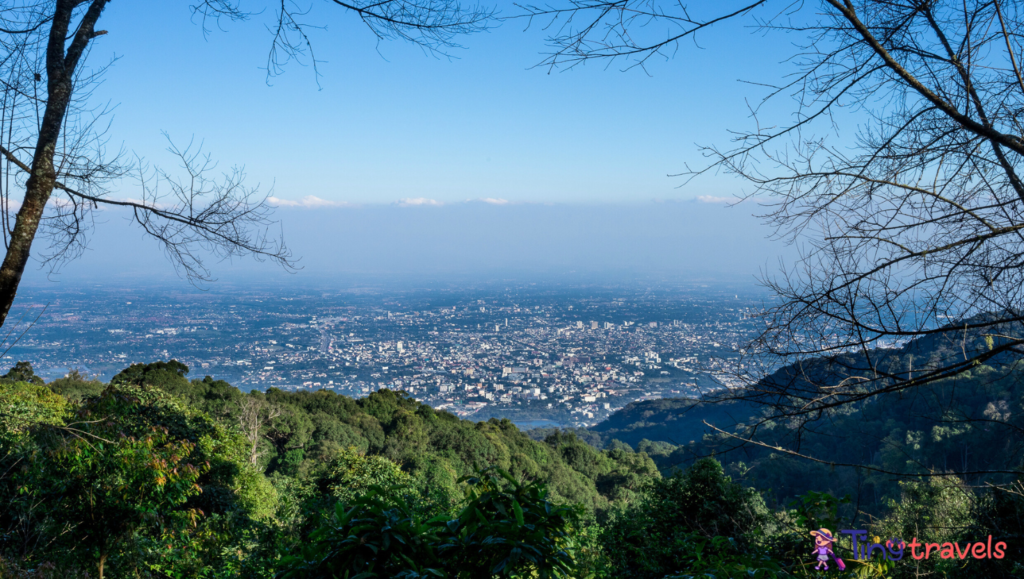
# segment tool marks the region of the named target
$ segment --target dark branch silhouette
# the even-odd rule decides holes
[[[685,39],[739,25],[770,38],[797,39],[789,64],[793,71],[779,82],[755,84],[764,90],[763,100],[752,108],[753,129],[734,133],[731,145],[702,147],[707,163],[680,172],[686,183],[712,172],[732,173],[749,186],[744,199],[761,204],[763,219],[775,228],[776,237],[799,245],[800,259],[762,280],[777,298],[764,306],[762,333],[744,349],[744,371],[738,374],[745,386],[723,397],[762,404],[766,411],[759,424],[782,421],[798,431],[835,413],[890,396],[909,396],[982,365],[1014,368],[1024,350],[1024,185],[1019,174],[1024,153],[1024,36],[1024,3],[1009,1],[940,1],[820,0],[816,2],[715,2],[686,7],[679,3],[654,0],[571,0],[559,6],[522,6],[530,20],[545,19],[552,51],[542,64],[558,70],[594,61],[646,67],[653,56],[670,57]],[[766,117],[764,103],[790,99],[790,116],[778,122]],[[991,424],[1014,435],[1020,424]]]
[[[111,106],[92,104],[92,91],[110,64],[86,65],[94,42],[108,33],[97,26],[110,0],[19,0],[0,7],[0,231],[6,252],[0,268],[0,325],[4,324],[31,254],[54,270],[83,253],[94,221],[92,212],[104,206],[129,211],[134,223],[159,242],[178,273],[194,284],[213,279],[205,260],[249,256],[293,269],[296,263],[281,236],[273,233],[272,209],[257,188],[244,184],[245,171],[238,166],[215,178],[213,160],[198,147],[169,148],[180,161],[177,171],[148,167],[137,154],[106,150]],[[345,2],[325,0],[319,4],[329,13],[343,12],[359,19],[380,40],[405,40],[437,55],[458,46],[457,37],[489,28],[494,11],[449,0],[388,0],[373,2]],[[309,31],[323,27],[324,16],[286,0],[253,7],[239,0],[204,0],[185,6],[206,33],[226,22],[245,22],[269,7],[277,15],[271,30],[267,76],[279,75],[287,63],[309,56],[316,68]],[[114,182],[118,191],[129,191],[125,198],[113,198]],[[40,252],[37,238],[48,241],[48,248]]]

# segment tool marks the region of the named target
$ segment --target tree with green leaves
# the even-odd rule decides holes
[[[74,404],[43,386],[22,383],[0,384],[0,412],[4,425],[0,432],[0,499],[9,506],[0,516],[3,532],[0,551],[25,562],[52,562],[68,573],[87,565],[107,575],[112,566],[120,576],[152,569],[198,577],[223,564],[223,549],[232,544],[239,553],[242,536],[258,534],[277,515],[278,491],[247,462],[245,438],[178,398],[156,388],[123,383],[108,387],[102,394]]]
[[[757,493],[732,481],[724,473],[720,463],[710,457],[696,461],[690,468],[663,479],[651,479],[637,502],[614,513],[605,527],[602,539],[615,576],[660,579],[668,574],[687,571],[705,559],[715,559],[723,563],[742,560],[756,566],[757,562],[744,557],[755,551],[755,539],[767,517],[767,510]]]
[[[499,469],[487,469],[475,476],[459,480],[467,486],[466,499],[454,513],[443,512],[426,520],[415,504],[418,499],[410,487],[399,484],[375,485],[349,502],[339,501],[325,517],[322,525],[311,533],[308,543],[284,560],[280,578],[381,577],[479,579],[495,577],[530,577],[545,578],[571,577],[576,563],[569,548],[573,530],[580,517],[576,508],[551,504],[542,482],[521,483]]]
[[[141,527],[154,523],[167,524],[169,518],[177,516],[195,517],[202,514],[194,512],[178,513],[175,509],[203,490],[196,482],[210,466],[198,461],[195,455],[196,443],[171,437],[167,428],[153,425],[147,434],[126,433],[117,411],[131,407],[130,401],[118,400],[119,394],[111,392],[64,425],[50,425],[28,445],[11,450],[23,453],[24,466],[11,474],[11,483],[17,488],[15,501],[30,504],[48,513],[47,523],[54,538],[66,543],[69,551],[77,553],[77,558],[94,560],[98,578],[103,579],[108,558]]]
[[[0,380],[12,382],[28,382],[41,385],[45,381],[40,377],[35,375],[34,371],[30,362],[24,361],[18,361]]]
[[[71,408],[66,399],[44,386],[26,382],[0,382],[0,440],[7,442],[15,441],[27,434],[34,425],[63,425],[65,420],[71,412]]]
[[[84,376],[77,370],[71,370],[68,374],[63,377],[55,379],[48,383],[46,386],[56,393],[60,394],[72,402],[79,402],[91,396],[97,396],[105,389],[106,385],[95,377],[91,379]]]
[[[876,524],[874,529],[878,536],[904,538],[908,542],[914,537],[921,543],[961,543],[983,537],[992,531],[977,536],[970,534],[979,530],[975,518],[985,501],[979,501],[976,492],[954,476],[934,477],[922,482],[910,481],[901,482],[901,497],[889,500],[889,513]],[[895,577],[942,576],[955,576],[962,569],[969,575],[973,570],[973,565],[968,569],[961,560],[950,560],[934,556],[922,561],[908,561],[893,572]],[[1006,540],[1002,537],[996,540]]]

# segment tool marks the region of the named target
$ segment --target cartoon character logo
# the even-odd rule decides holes
[[[810,533],[814,537],[815,545],[814,553],[816,554],[818,563],[815,569],[820,570],[823,568],[827,571],[829,567],[828,562],[830,556],[835,562],[839,570],[845,570],[845,565],[842,560],[837,557],[832,549],[834,539],[831,531],[825,528],[821,528]]]

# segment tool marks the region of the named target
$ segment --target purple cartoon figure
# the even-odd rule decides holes
[[[834,539],[831,530],[824,528],[809,533],[814,537],[815,543],[815,552],[818,563],[815,569],[819,570],[823,569],[828,571],[828,561],[830,556],[836,563],[840,571],[846,569],[843,561],[836,556],[832,549]]]

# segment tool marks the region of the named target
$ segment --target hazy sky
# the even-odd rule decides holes
[[[696,144],[728,145],[729,129],[752,127],[746,106],[764,92],[739,80],[774,81],[785,68],[779,63],[791,49],[782,38],[767,39],[736,23],[702,35],[669,61],[652,61],[647,71],[590,65],[563,73],[534,68],[546,49],[540,22],[524,32],[525,22],[512,20],[489,32],[464,38],[465,50],[452,49],[452,60],[431,56],[408,44],[377,41],[358,20],[325,2],[315,2],[307,19],[327,26],[311,35],[322,75],[318,81],[311,68],[294,64],[268,85],[265,67],[274,12],[272,2],[247,22],[227,23],[205,35],[184,2],[112,2],[97,26],[109,32],[97,39],[88,62],[95,67],[116,58],[93,100],[116,105],[109,141],[164,167],[170,165],[162,130],[181,145],[194,138],[225,167],[244,164],[251,182],[273,195],[287,240],[304,259],[305,272],[550,272],[554,271],[657,272],[751,277],[761,266],[773,264],[783,248],[763,241],[769,232],[750,217],[756,206],[725,209],[721,201],[744,191],[745,185],[730,176],[710,175],[681,188],[682,179],[667,176],[702,162]],[[155,246],[120,225],[122,219],[107,211],[90,253],[64,272],[64,281],[79,275],[116,275],[170,272]],[[215,270],[222,277],[271,270],[221,266]],[[114,197],[136,197],[130,183],[124,183]],[[509,2],[502,5],[505,15],[516,11]],[[41,280],[36,270],[26,280]]]
[[[756,273],[777,267],[779,255],[792,256],[792,249],[766,238],[771,232],[745,211],[718,204],[685,201],[677,202],[590,205],[455,203],[429,207],[375,204],[358,207],[321,209],[283,208],[279,211],[287,243],[300,258],[301,270],[291,275],[268,263],[240,262],[211,264],[215,276],[221,281],[257,281],[304,284],[336,280],[463,282],[510,280],[525,282],[557,279],[561,282],[613,282],[637,279],[680,281],[697,279],[755,283]],[[174,272],[155,242],[144,238],[139,230],[128,228],[124,215],[108,211],[97,215],[103,221],[96,230],[87,253],[50,279],[63,283],[109,280],[119,284],[153,281],[176,284]],[[26,273],[26,283],[46,283],[47,277],[37,264]]]

